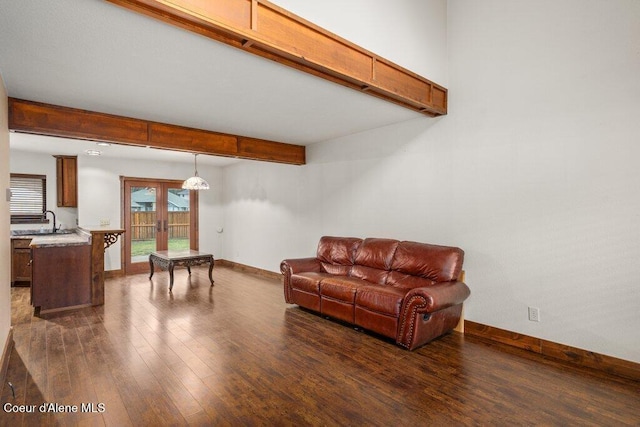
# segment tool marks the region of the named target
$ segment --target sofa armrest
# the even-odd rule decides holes
[[[299,258],[297,259],[286,259],[281,262],[280,269],[283,275],[300,273],[301,272],[322,272],[321,262],[316,258]]]
[[[424,304],[418,312],[433,312],[455,305],[462,303],[470,295],[470,291],[465,283],[456,281],[445,282],[437,283],[431,286],[415,288],[408,292],[403,305],[416,298],[424,298]]]
[[[287,259],[282,261],[280,266],[281,272],[283,275],[283,283],[285,300],[288,304],[293,302],[291,291],[291,278],[292,274],[304,272],[322,272],[322,267],[320,261],[316,258],[299,258],[297,259]]]
[[[455,327],[459,320],[459,315],[455,315],[457,310],[448,308],[460,305],[470,294],[469,289],[465,283],[456,281],[438,283],[430,286],[414,288],[407,293],[403,301],[399,320],[400,321],[396,343],[408,349],[412,350]]]

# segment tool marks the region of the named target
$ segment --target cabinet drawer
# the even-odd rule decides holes
[[[13,244],[13,247],[16,248],[28,248],[30,247],[31,239],[14,239],[12,240]]]

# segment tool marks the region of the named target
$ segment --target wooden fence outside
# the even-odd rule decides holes
[[[142,212],[131,212],[131,237],[133,241],[155,239],[157,223],[155,211],[144,211]],[[187,211],[168,212],[168,226],[169,238],[189,238],[190,212]]]

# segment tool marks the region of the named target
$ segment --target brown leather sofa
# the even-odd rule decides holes
[[[458,281],[462,270],[464,252],[459,248],[433,245],[415,242],[376,238],[324,237],[319,241],[316,257],[284,260],[281,264],[281,271],[284,276],[284,294],[287,303],[296,304],[326,316],[344,321],[393,339],[397,344],[410,350],[417,348],[455,328],[461,316],[463,301],[471,294],[466,284]]]

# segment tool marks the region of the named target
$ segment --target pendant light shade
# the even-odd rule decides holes
[[[183,189],[194,190],[208,190],[210,187],[206,180],[198,176],[197,167],[197,152],[194,156],[194,168],[195,170],[194,175],[183,182],[182,187]]]

